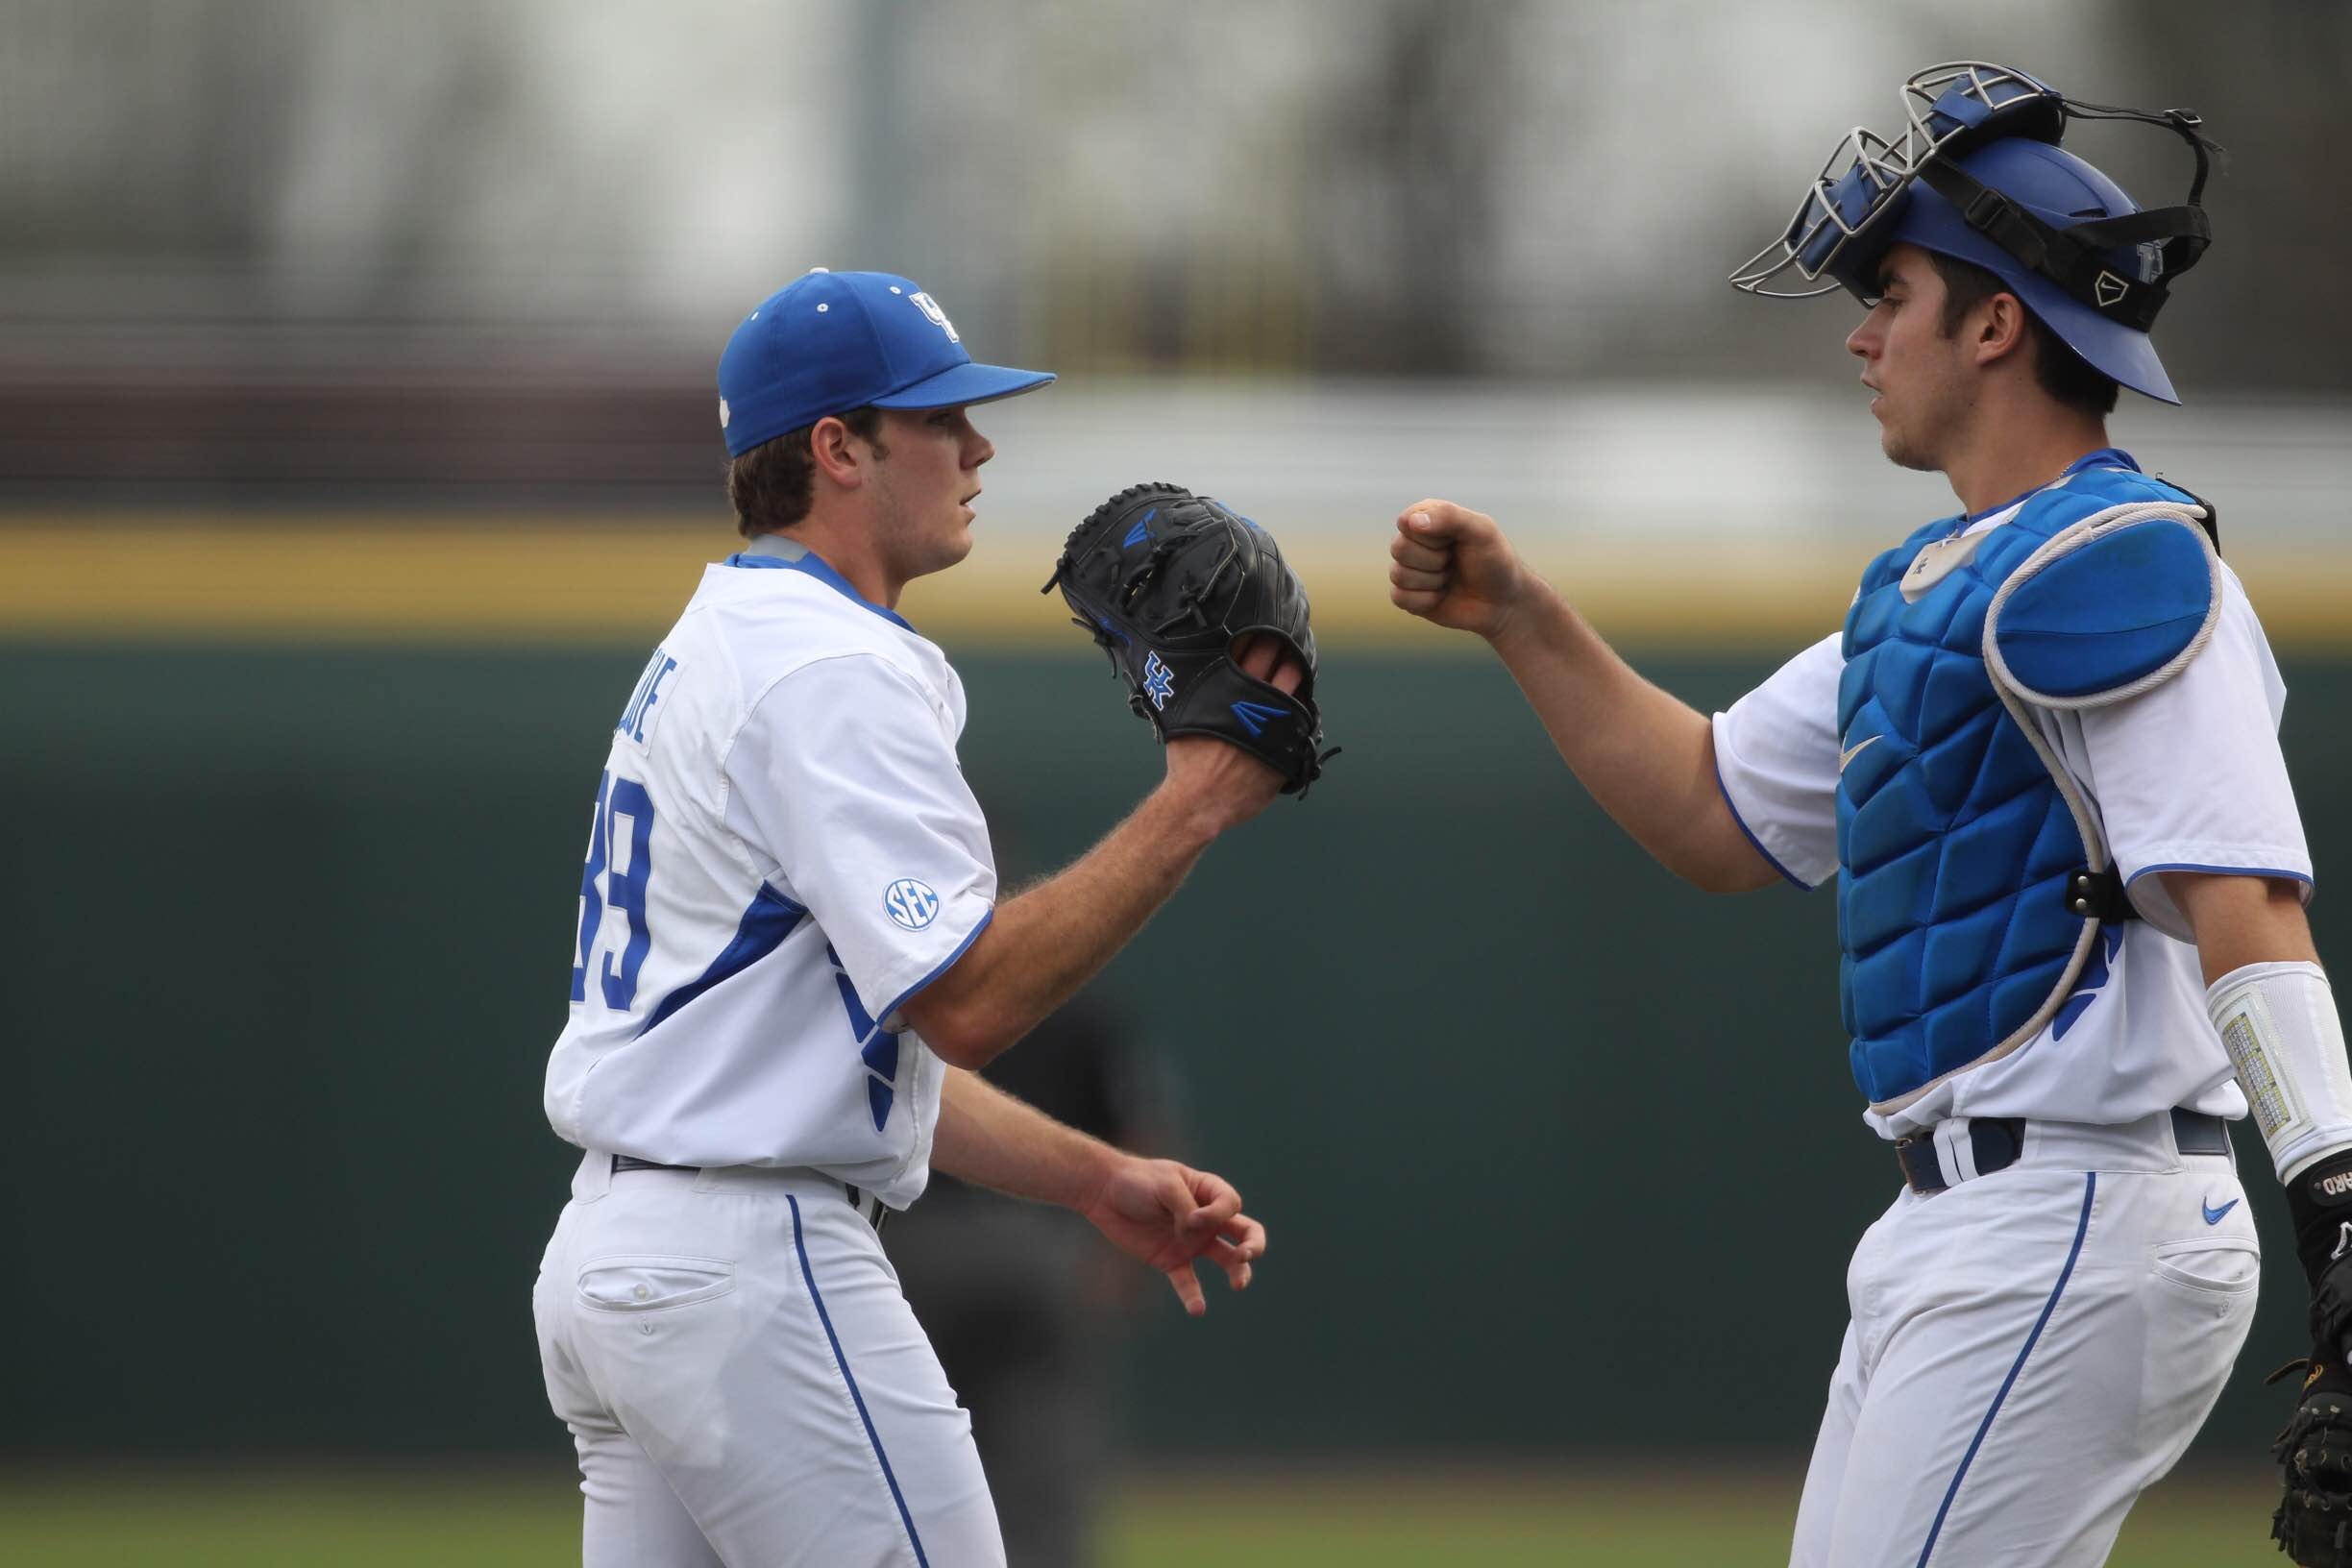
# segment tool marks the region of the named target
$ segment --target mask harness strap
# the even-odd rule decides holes
[[[2070,118],[2140,121],[2173,131],[2190,144],[2196,169],[2184,205],[2098,219],[2058,230],[1942,157],[1930,158],[1917,169],[1915,177],[1949,201],[1972,229],[2104,317],[2146,332],[2168,299],[2169,281],[2194,265],[2212,240],[2211,225],[2199,202],[2212,166],[2209,155],[2225,151],[2197,132],[2203,120],[2192,110],[2172,110],[2157,113],[2067,100],[2064,110]],[[2158,246],[2161,262],[2152,278],[2128,277],[2113,269],[2099,253],[2150,244]]]

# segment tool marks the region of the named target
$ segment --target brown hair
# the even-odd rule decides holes
[[[746,538],[788,528],[805,519],[813,502],[814,462],[811,441],[814,425],[778,435],[729,460],[726,475],[728,496],[736,513],[739,531]],[[879,457],[888,455],[878,439],[883,418],[880,408],[865,406],[837,415],[851,434],[872,446]]]
[[[2113,412],[2118,401],[2119,383],[2092,366],[2065,343],[2028,308],[2024,312],[2032,338],[2033,366],[2038,386],[2054,401],[2085,414],[2103,416]],[[2015,296],[2015,290],[1987,268],[1938,253],[1926,253],[1946,290],[1940,324],[1944,337],[1955,337],[1969,312],[2001,292]]]

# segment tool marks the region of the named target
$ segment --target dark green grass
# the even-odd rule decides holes
[[[1783,1564],[1796,1478],[1740,1479],[1720,1462],[1690,1466],[1679,1482],[1660,1482],[1661,1464],[1635,1472],[1594,1472],[1566,1461],[1555,1472],[1317,1471],[1261,1476],[1184,1473],[1137,1480],[1120,1488],[1107,1519],[1105,1568],[1164,1568],[1213,1561],[1223,1568],[1302,1568],[1477,1563],[1488,1568],[1572,1564],[1626,1568]],[[253,1472],[17,1472],[0,1481],[0,1562],[31,1568],[315,1568],[319,1565],[541,1568],[577,1561],[576,1501],[559,1474],[307,1474],[277,1480]],[[2279,1563],[2265,1538],[2271,1482],[2259,1473],[2174,1480],[2150,1496],[2128,1523],[2113,1561],[2121,1568],[2205,1568]]]

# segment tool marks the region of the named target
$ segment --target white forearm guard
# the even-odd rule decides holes
[[[2352,1064],[2347,1063],[2344,1037],[2329,981],[2316,963],[2272,962],[2246,966],[2226,974],[2207,989],[2207,1011],[2232,1062],[2282,1183],[2317,1158],[2352,1144]]]

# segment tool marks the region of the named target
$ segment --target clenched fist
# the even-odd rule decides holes
[[[1433,498],[1417,502],[1401,513],[1390,548],[1391,601],[1401,609],[1442,626],[1472,632],[1492,640],[1508,626],[1526,593],[1530,576],[1492,518]]]

